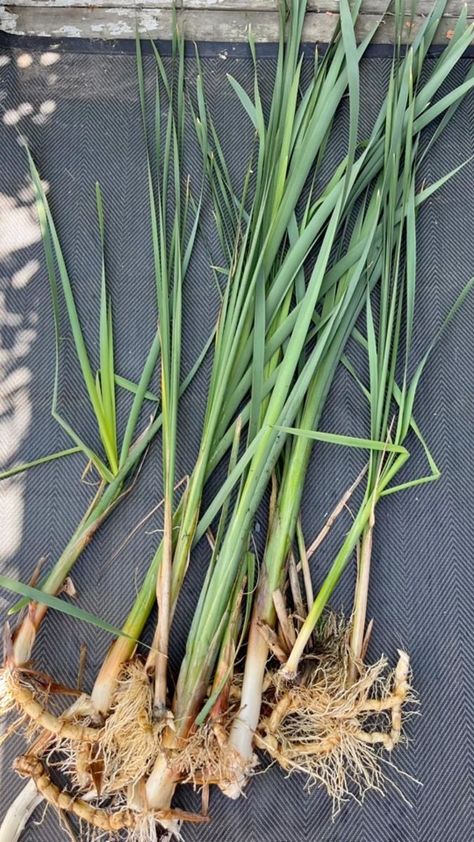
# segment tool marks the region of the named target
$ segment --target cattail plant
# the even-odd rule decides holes
[[[56,343],[56,358],[52,413],[99,475],[99,486],[84,516],[60,557],[39,587],[44,594],[54,595],[60,590],[72,567],[98,528],[118,503],[125,491],[126,480],[138,465],[161,424],[159,415],[137,438],[136,432],[141,412],[160,349],[159,337],[156,336],[149,351],[132,403],[122,441],[118,440],[117,431],[115,391],[117,378],[114,365],[114,348],[112,310],[106,287],[105,230],[102,194],[97,184],[96,189],[97,210],[102,254],[101,277],[101,296],[99,325],[100,369],[94,375],[90,355],[86,346],[76,307],[72,285],[51,212],[33,159],[28,152],[31,174],[36,194],[38,213],[44,246],[51,291]],[[89,445],[60,414],[57,407],[59,366],[59,293],[63,294],[80,369],[94,415],[103,449],[103,453]],[[16,630],[7,651],[8,665],[20,668],[29,661],[37,632],[48,607],[40,602],[33,602],[28,605],[26,614]],[[9,612],[17,612],[26,605],[24,600]]]
[[[236,503],[220,545],[213,553],[208,573],[193,620],[172,706],[174,720],[173,733],[158,758],[146,785],[147,804],[164,807],[172,793],[176,776],[172,761],[173,749],[188,738],[203,704],[229,620],[240,592],[249,536],[253,518],[265,492],[270,475],[286,436],[277,425],[292,419],[307,387],[311,366],[316,366],[319,351],[313,353],[293,387],[293,381],[312,321],[312,317],[348,193],[341,187],[347,175],[344,171],[339,183],[332,184],[327,201],[322,201],[308,213],[308,224],[282,256],[281,249],[294,216],[297,202],[311,168],[327,135],[339,101],[347,85],[344,44],[340,42],[315,76],[301,105],[297,99],[301,64],[298,54],[305,9],[304,4],[292,5],[288,42],[281,41],[276,81],[267,125],[256,82],[254,105],[234,80],[233,86],[254,122],[257,138],[255,189],[242,242],[236,244],[230,303],[235,290],[236,306],[229,310],[230,322],[222,321],[222,338],[226,346],[237,349],[236,338],[243,338],[252,353],[251,396],[246,453],[241,462],[241,474]],[[312,278],[292,322],[277,377],[264,401],[265,344],[288,316],[292,285],[305,257],[320,236],[322,241]],[[230,364],[235,358],[231,349],[214,370],[216,389],[211,380],[206,421],[222,408],[215,396],[231,373]],[[200,124],[206,126],[206,117],[201,108]],[[328,102],[327,95],[335,86],[337,92]],[[317,108],[324,102],[326,109]]]
[[[355,334],[368,352],[370,388],[363,387],[371,410],[370,438],[387,446],[370,451],[366,490],[361,508],[341,550],[292,646],[282,671],[286,678],[293,678],[299,669],[304,677],[299,685],[280,692],[276,714],[264,720],[264,740],[258,738],[260,704],[268,647],[259,631],[259,624],[275,625],[275,612],[272,596],[281,585],[286,561],[295,530],[304,473],[297,471],[307,462],[312,441],[319,436],[309,430],[317,425],[318,415],[301,417],[301,429],[293,432],[298,436],[283,469],[277,516],[273,519],[267,544],[265,572],[256,604],[252,629],[256,643],[247,658],[240,712],[234,723],[231,742],[247,762],[251,761],[253,738],[287,769],[306,770],[315,781],[325,784],[337,803],[346,793],[348,773],[362,789],[371,782],[380,786],[380,772],[373,749],[379,742],[391,750],[400,736],[401,705],[409,694],[407,654],[401,652],[391,691],[382,699],[366,699],[370,688],[380,683],[384,662],[369,668],[362,663],[367,643],[365,621],[375,509],[378,500],[396,491],[436,479],[440,475],[412,415],[416,390],[429,354],[428,350],[409,382],[408,371],[415,307],[416,247],[415,213],[425,196],[414,190],[421,130],[429,117],[428,103],[450,64],[449,51],[442,57],[426,85],[416,90],[417,53],[425,53],[432,23],[430,19],[402,63],[398,55],[393,67],[385,106],[382,211],[371,257],[372,277],[369,288],[376,286],[380,301],[380,316],[376,332],[370,294],[365,299],[367,337]],[[338,580],[358,543],[358,570],[354,611],[349,631],[343,627],[329,641],[331,652],[326,673],[323,655],[313,673],[299,663]],[[394,485],[393,480],[409,458],[404,446],[409,429],[413,429],[425,451],[431,473],[422,478]],[[391,733],[373,733],[370,741],[362,727],[371,713],[392,711]],[[472,36],[463,13],[456,29],[451,57],[468,46]],[[441,110],[446,110],[445,124],[471,83],[470,79],[442,101]],[[401,387],[394,380],[400,364],[403,370]],[[470,283],[452,309],[451,317],[470,288]],[[334,733],[323,733],[324,728],[330,729],[331,712]],[[405,342],[400,341],[404,314]],[[328,692],[329,677],[335,682]],[[360,717],[353,715],[359,705]]]
[[[242,689],[241,708],[232,726],[230,745],[241,759],[242,773],[237,783],[227,788],[227,794],[238,795],[252,762],[254,738],[258,728],[263,687],[269,650],[262,628],[273,628],[277,619],[273,596],[283,585],[288,556],[295,534],[308,462],[314,440],[319,438],[317,430],[326,394],[346,341],[353,331],[356,318],[366,305],[371,313],[367,289],[380,288],[390,329],[384,336],[385,347],[378,356],[389,384],[378,381],[383,409],[378,409],[379,419],[371,428],[370,439],[386,446],[370,450],[367,499],[374,500],[374,484],[380,496],[385,493],[385,472],[400,470],[408,456],[402,445],[413,422],[411,413],[419,374],[415,377],[410,391],[406,382],[403,388],[411,397],[403,400],[404,434],[388,438],[388,415],[393,393],[402,308],[408,307],[407,344],[411,341],[413,310],[414,280],[406,298],[398,292],[400,281],[394,282],[394,294],[384,274],[401,265],[401,243],[408,237],[411,262],[409,269],[413,276],[415,210],[433,191],[415,193],[416,154],[421,130],[442,113],[451,116],[452,110],[472,86],[471,78],[432,106],[431,99],[472,40],[472,27],[466,28],[466,14],[462,13],[454,37],[426,83],[417,90],[417,80],[444,5],[438,3],[403,60],[399,49],[394,61],[388,94],[369,140],[370,149],[362,165],[366,173],[381,172],[376,187],[381,197],[370,249],[365,255],[369,277],[359,282],[359,294],[352,312],[338,312],[339,338],[328,351],[325,366],[314,377],[298,420],[299,428],[292,431],[298,436],[284,455],[278,498],[271,521],[252,621]],[[318,316],[323,320],[351,283],[351,276],[357,278],[357,262],[374,222],[369,214],[376,193],[359,214],[345,255],[327,274],[326,285],[331,288]],[[351,650],[355,659],[360,659],[365,630],[365,604],[369,563],[373,519],[367,512],[366,535],[361,553]],[[297,640],[285,668],[289,675],[295,674],[299,658],[310,638],[342,570],[339,565],[339,572],[331,578],[331,588],[323,587]],[[344,564],[348,561],[357,541],[348,541]],[[400,449],[387,453],[393,444]],[[368,183],[362,170],[361,183]],[[411,191],[409,201],[407,195],[408,183]],[[398,21],[403,19],[398,8]],[[443,186],[442,180],[433,189]]]
[[[205,481],[216,464],[215,451],[222,453],[223,436],[228,442],[236,412],[249,387],[255,397],[250,408],[249,431],[253,432],[259,404],[264,390],[263,368],[265,361],[264,333],[252,330],[255,308],[260,319],[264,316],[276,334],[282,307],[287,309],[293,276],[300,267],[337,199],[335,190],[327,207],[312,220],[293,255],[288,269],[273,280],[271,296],[265,301],[266,279],[285,239],[288,226],[313,162],[323,144],[340,100],[347,86],[343,49],[336,47],[334,60],[326,74],[326,59],[311,96],[307,96],[297,116],[302,125],[295,126],[292,139],[291,112],[287,112],[286,123],[280,119],[287,99],[296,110],[301,59],[297,56],[305,9],[304,4],[295,3],[291,20],[291,31],[287,49],[282,41],[278,75],[278,95],[273,98],[267,138],[261,101],[254,112],[250,111],[258,137],[258,157],[261,162],[255,185],[255,196],[250,212],[244,206],[250,172],[245,180],[242,200],[236,200],[218,138],[207,113],[202,78],[197,79],[196,127],[211,178],[220,233],[230,231],[231,242],[227,241],[227,250],[231,258],[215,339],[213,363],[200,449],[179,514],[172,565],[174,582],[172,589],[174,604],[181,587],[199,520],[201,500]],[[99,707],[103,710],[108,708],[117,676],[115,668],[106,663],[102,672]],[[337,92],[322,113],[316,113],[317,89],[323,80],[325,94],[335,86]],[[152,600],[148,576],[136,601],[137,608]],[[291,328],[291,323],[273,337],[273,350],[277,349]],[[270,167],[270,151],[274,144],[280,161],[277,168]],[[300,128],[313,143],[312,151],[304,150]],[[234,80],[233,85],[243,103],[248,106],[244,93]],[[161,543],[154,561],[155,568],[161,563],[163,548]],[[258,342],[258,368],[253,365]],[[292,185],[291,195],[284,187],[287,181]],[[293,141],[293,162],[288,154]],[[117,641],[116,648],[122,649],[124,641]],[[144,624],[147,615],[139,609]],[[251,223],[244,225],[247,214]],[[110,665],[115,657],[111,652]]]
[[[25,679],[19,670],[29,662],[37,632],[49,606],[96,625],[135,646],[138,640],[128,638],[126,630],[118,630],[105,621],[54,596],[61,588],[73,565],[100,525],[128,491],[127,480],[143,459],[154,437],[164,427],[164,452],[173,459],[172,438],[176,424],[177,401],[194,377],[211,344],[212,335],[187,377],[181,380],[179,362],[180,336],[181,284],[186,275],[193,251],[199,219],[199,205],[192,202],[187,181],[182,208],[177,201],[169,259],[163,218],[155,212],[151,214],[151,230],[155,262],[159,326],[151,345],[138,385],[118,376],[115,370],[112,310],[106,287],[106,236],[101,189],[96,185],[96,200],[102,258],[101,265],[101,297],[99,327],[100,367],[96,376],[93,372],[91,358],[86,346],[75,302],[72,284],[50,208],[33,157],[27,152],[36,200],[51,290],[56,342],[56,363],[53,396],[53,415],[71,437],[76,445],[72,452],[82,451],[100,476],[100,486],[82,521],[50,573],[36,588],[2,577],[0,584],[22,595],[24,599],[12,610],[21,610],[26,603],[27,613],[7,646],[7,658],[1,704],[2,712],[16,704],[27,719],[33,717],[33,724],[42,725],[53,735],[61,730],[56,718],[45,711],[37,696],[42,687],[25,688]],[[82,376],[94,414],[104,454],[89,445],[59,413],[57,408],[59,365],[59,292],[63,294]],[[182,124],[177,128],[168,120],[164,160],[159,156],[163,174],[161,201],[167,196],[171,154],[174,154],[175,186],[181,188],[178,166],[182,149]],[[158,400],[147,390],[161,357],[161,412],[156,410],[149,425],[137,436],[137,432],[145,400]],[[115,395],[117,383],[132,392],[133,398],[122,439],[118,440]],[[174,467],[165,465],[165,514],[167,519],[174,486]],[[171,340],[166,328],[170,310],[176,330]],[[178,283],[170,284],[165,271],[174,271]],[[153,199],[150,164],[148,163],[149,198]],[[144,107],[143,77],[139,76],[140,99]],[[95,717],[95,710],[89,702],[86,715]],[[170,392],[173,405],[170,416]]]
[[[292,0],[281,12],[281,32],[271,102],[266,110],[260,94],[256,45],[249,39],[255,74],[252,97],[231,77],[228,82],[255,130],[255,147],[241,186],[235,186],[209,110],[199,60],[196,94],[188,98],[184,80],[184,47],[179,36],[174,41],[173,79],[168,76],[156,49],[157,103],[153,146],[148,135],[141,54],[137,45],[139,89],[148,152],[147,172],[158,308],[163,439],[164,533],[119,637],[109,651],[86,703],[73,709],[73,722],[54,745],[64,756],[64,769],[83,798],[69,799],[69,809],[97,828],[155,839],[158,825],[176,834],[181,820],[200,820],[170,807],[179,782],[218,783],[230,796],[238,795],[252,769],[255,744],[288,770],[303,769],[339,800],[350,776],[367,787],[380,781],[373,748],[377,743],[391,749],[400,736],[403,703],[409,696],[408,657],[402,652],[395,674],[387,679],[384,661],[365,666],[366,608],[372,535],[377,501],[408,484],[392,482],[409,457],[405,440],[412,429],[424,448],[433,474],[435,465],[413,417],[415,394],[427,356],[409,378],[415,299],[417,210],[452,174],[416,191],[421,131],[441,116],[432,144],[474,82],[473,76],[437,101],[435,96],[473,38],[463,11],[450,42],[425,82],[421,72],[446,2],[439,0],[406,54],[396,49],[388,90],[369,138],[359,144],[360,85],[359,66],[371,37],[356,45],[355,22],[361,3],[340,2],[340,26],[323,57],[317,56],[307,87],[301,91],[301,41],[306,2]],[[182,181],[182,151],[186,114],[191,114],[203,157],[202,198],[209,193],[222,254],[216,273],[222,301],[213,340],[213,361],[198,455],[181,500],[175,500],[175,457],[182,343],[181,300],[189,252],[187,214],[200,208]],[[315,600],[298,519],[311,448],[317,440],[366,450],[369,463],[354,484],[364,488],[363,502]],[[371,423],[367,437],[347,437],[317,429],[338,365],[345,364],[361,386],[361,400],[369,400]],[[207,534],[213,549],[188,633],[186,649],[175,687],[169,682],[168,655],[173,620],[183,624],[178,598],[195,543]],[[331,594],[359,544],[359,570],[352,626],[321,621]],[[318,181],[336,113],[346,95],[350,106],[346,153],[325,185]],[[251,539],[255,514],[270,489],[270,509],[266,547],[260,570]],[[283,599],[287,580],[300,617],[304,608],[293,549],[295,534],[304,570],[307,616],[295,630]],[[136,645],[156,601],[159,613],[152,648],[146,662],[136,656]],[[351,335],[368,351],[369,386],[344,353]],[[201,511],[205,483],[227,453],[227,475],[207,510]],[[32,776],[47,794],[48,773],[39,757],[19,760],[19,773]],[[242,684],[235,674],[237,654],[250,629]],[[390,712],[391,729],[370,730],[370,716]],[[315,727],[324,704],[341,726],[338,734],[328,713],[324,734]],[[284,663],[281,671],[266,668],[270,650]],[[400,33],[405,9],[397,1],[396,13]],[[312,645],[317,634],[321,653],[315,663]],[[374,296],[380,296],[380,316],[374,317]],[[103,451],[114,439],[109,425]],[[355,327],[365,314],[365,334]],[[91,711],[103,727],[91,727]],[[42,727],[53,728],[52,719],[43,718]],[[162,124],[162,102],[167,103],[167,116]],[[53,232],[47,211],[46,236]],[[199,224],[191,224],[193,242]]]

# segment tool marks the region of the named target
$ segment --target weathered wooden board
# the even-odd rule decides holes
[[[131,5],[131,0],[20,0],[15,5],[0,5],[0,28],[11,33],[52,37],[133,38],[137,31],[145,37],[169,38],[172,30],[172,0],[149,0],[144,4]],[[277,0],[181,0],[178,16],[182,29],[188,39],[202,41],[245,41],[250,25],[257,41],[268,42],[277,40],[278,30]],[[327,42],[333,33],[337,20],[338,0],[310,1],[304,32],[304,39],[309,42]],[[388,0],[366,0],[363,13],[359,17],[357,32],[359,38],[374,30],[383,13],[389,6]],[[463,6],[462,0],[450,0],[446,14],[441,21],[436,40],[440,43],[446,42],[455,24],[455,16]],[[373,40],[377,43],[389,43],[394,40],[394,17],[389,13],[380,24]],[[432,8],[432,0],[420,0],[416,17],[406,20],[406,36],[413,35],[423,23],[423,13]],[[470,0],[474,17],[474,0]]]
[[[170,9],[174,6],[178,8],[210,10],[247,11],[255,12],[276,10],[279,5],[279,0],[146,0],[142,2],[133,2],[133,0],[16,0],[10,6],[26,6],[34,8],[45,7],[61,8],[66,7],[123,8],[146,9]],[[308,0],[307,5],[308,11],[321,12],[337,12],[339,7],[339,0]],[[388,0],[363,0],[361,7],[361,14],[380,14],[388,4]],[[448,0],[445,16],[452,17],[458,15],[466,4],[466,0]],[[418,0],[416,7],[416,15],[423,16],[430,12],[433,7],[434,0]],[[473,7],[472,17],[474,15],[474,0],[471,0]]]

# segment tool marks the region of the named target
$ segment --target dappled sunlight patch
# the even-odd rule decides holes
[[[40,241],[40,231],[33,206],[20,205],[15,197],[0,192],[0,260],[16,252]]]
[[[39,260],[33,259],[28,261],[25,265],[15,272],[12,276],[11,282],[14,289],[22,289],[28,284],[40,269],[40,265]]]
[[[44,125],[55,111],[57,107],[56,101],[52,100],[45,100],[40,106],[37,114],[32,117],[32,121],[37,125]]]
[[[4,110],[2,119],[5,125],[11,127],[18,127],[21,120],[27,117],[31,117],[31,121],[37,125],[44,125],[54,113],[57,108],[57,104],[53,99],[48,99],[39,104],[35,114],[35,109],[32,103],[24,102],[15,107],[11,107]]]
[[[17,56],[16,61],[17,66],[21,69],[26,69],[30,67],[33,63],[34,59],[32,53],[22,52]]]
[[[38,311],[31,307],[31,298],[25,300],[25,304],[21,309],[13,308],[10,303],[10,290],[24,290],[37,274],[40,268],[39,258],[29,259],[7,277],[0,278],[0,332],[2,339],[0,346],[0,469],[10,467],[18,457],[31,427],[32,409],[30,390],[32,374],[26,362],[37,338]],[[15,197],[0,192],[0,259],[10,261],[16,254],[39,242],[40,234],[32,194]],[[20,479],[11,477],[0,484],[0,528],[2,539],[0,546],[0,560],[5,561],[14,557],[21,545],[24,522],[24,482]],[[20,118],[31,113],[33,107],[25,101],[18,106],[17,111]]]
[[[3,118],[3,122],[8,126],[16,125],[19,122],[20,116],[18,113],[17,109],[7,109],[4,113]]]
[[[21,545],[24,522],[24,504],[23,483],[13,480],[9,480],[6,488],[2,489],[0,511],[0,532],[2,536],[2,540],[0,546],[0,561],[5,561],[14,557]]]
[[[45,67],[48,67],[53,65],[60,60],[60,55],[52,51],[46,51],[41,54],[40,59],[40,64]]]

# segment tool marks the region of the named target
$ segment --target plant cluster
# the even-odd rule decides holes
[[[361,83],[360,65],[373,34],[358,44],[354,30],[362,0],[341,0],[339,25],[332,42],[322,54],[316,49],[308,80],[303,85],[301,43],[306,7],[304,0],[290,0],[280,11],[280,38],[271,98],[264,103],[258,78],[258,47],[248,38],[255,76],[251,93],[230,76],[228,82],[254,133],[253,151],[241,185],[236,185],[213,119],[199,56],[195,81],[187,79],[183,37],[174,32],[172,61],[166,63],[152,44],[156,77],[154,114],[149,113],[141,48],[137,41],[137,77],[146,151],[147,192],[156,294],[157,330],[137,385],[117,376],[114,363],[114,319],[107,289],[106,230],[103,195],[96,187],[98,228],[102,251],[98,373],[94,373],[75,304],[73,285],[38,171],[28,151],[47,263],[56,333],[56,374],[52,411],[100,479],[98,490],[79,526],[48,576],[34,587],[0,577],[0,584],[22,595],[20,622],[7,639],[1,707],[16,710],[31,741],[15,768],[31,781],[3,821],[0,840],[15,839],[40,797],[100,834],[128,833],[131,840],[179,835],[182,823],[207,821],[207,794],[212,784],[237,799],[253,775],[259,752],[310,784],[325,787],[337,810],[345,798],[383,787],[382,757],[400,742],[404,717],[414,699],[408,653],[400,651],[392,671],[385,656],[368,664],[367,604],[374,532],[382,498],[438,478],[439,472],[414,417],[415,396],[430,353],[474,282],[469,281],[420,359],[412,359],[417,300],[417,218],[420,207],[457,172],[449,171],[435,184],[419,184],[419,167],[465,97],[474,87],[474,73],[446,93],[442,86],[474,38],[464,10],[447,46],[427,72],[426,59],[447,0],[438,0],[413,41],[402,48],[405,7],[396,1],[397,36],[387,90],[369,136],[360,138]],[[120,630],[57,597],[71,569],[106,517],[125,499],[152,440],[162,436],[163,531],[134,602],[134,582],[128,583],[132,605]],[[60,715],[54,715],[50,697],[65,690],[31,668],[32,647],[49,608],[60,609],[116,636],[92,688]],[[184,379],[180,354],[187,337],[183,296],[205,202],[211,205],[220,261],[208,260],[221,296],[217,324],[191,372]],[[357,477],[347,476],[348,489],[311,545],[307,545],[300,518],[308,466],[315,442],[362,451],[366,464]],[[82,377],[96,423],[100,448],[87,444],[57,411],[60,297],[64,299]],[[199,448],[192,471],[178,494],[176,467],[180,398],[208,353],[212,362]],[[369,420],[367,429],[350,436],[320,430],[328,394],[337,390],[336,372],[344,365],[354,379]],[[179,596],[197,542],[207,536],[211,546],[206,573],[191,622],[180,614]],[[351,499],[353,519],[316,592],[309,561]],[[345,620],[329,610],[333,591],[355,556],[357,575],[352,615]],[[349,121],[344,155],[328,178],[324,176],[334,121],[347,102]],[[185,130],[191,123],[202,155],[202,182],[193,186],[185,170]],[[189,783],[203,790],[203,814],[186,813],[172,806],[176,787]],[[169,650],[174,624],[187,623],[186,651],[177,676],[170,676]],[[252,538],[255,517],[265,499],[269,505],[264,553],[259,557]],[[116,389],[126,388],[134,395],[123,437],[118,436]],[[426,455],[427,475],[410,476],[408,440]],[[227,473],[208,508],[203,507],[205,484],[222,463]],[[152,646],[145,653],[139,639],[155,605],[159,608]],[[152,421],[140,432],[144,406],[150,399],[155,407]],[[155,371],[160,377],[160,401],[148,391]],[[58,763],[68,781],[65,790],[54,781]],[[350,341],[358,346],[357,364],[350,355]]]

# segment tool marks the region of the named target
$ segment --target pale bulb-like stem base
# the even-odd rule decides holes
[[[17,842],[20,838],[23,831],[28,821],[36,808],[43,800],[42,796],[38,791],[34,781],[30,780],[22,789],[10,806],[6,814],[0,827],[0,842]]]

